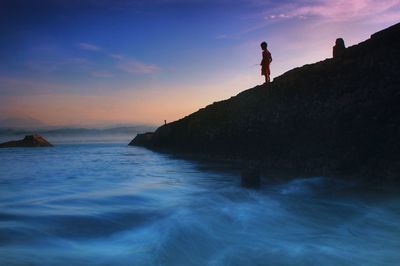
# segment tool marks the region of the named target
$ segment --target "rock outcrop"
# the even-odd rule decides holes
[[[151,141],[152,143],[154,133],[150,132],[146,132],[148,133],[139,134],[128,144],[132,146],[136,145],[139,146],[144,146],[151,145]]]
[[[184,118],[160,127],[153,134],[139,135],[132,141],[130,145],[139,145],[158,150],[186,152],[193,154],[205,154],[209,157],[251,160],[259,161],[264,169],[278,169],[284,171],[293,171],[299,174],[350,175],[395,179],[400,181],[400,23],[374,34],[367,41],[345,49],[343,56],[337,59],[330,59],[291,70],[266,85],[257,86],[227,100],[216,102]]]
[[[24,139],[16,141],[11,141],[3,143],[0,144],[0,148],[19,147],[52,147],[53,145],[46,140],[41,136],[37,134],[33,134],[35,135],[28,135],[24,137]]]

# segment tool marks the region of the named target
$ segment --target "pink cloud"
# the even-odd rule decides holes
[[[273,10],[264,17],[269,20],[282,19],[288,19],[293,18],[304,19],[312,17],[316,17],[332,21],[351,21],[380,15],[384,16],[385,13],[393,12],[393,10],[397,9],[397,14],[400,14],[400,1],[396,0],[382,0],[378,1],[372,0],[347,0],[325,1],[320,0],[318,1],[314,1],[298,4],[284,5]]]

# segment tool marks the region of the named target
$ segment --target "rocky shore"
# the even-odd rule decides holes
[[[153,133],[140,134],[128,144],[142,146],[155,150],[193,154],[214,158],[237,159],[257,162],[262,169],[278,169],[282,171],[291,171],[301,174],[354,176],[368,177],[377,180],[400,180],[400,27],[400,23],[372,35],[370,39],[346,49],[341,58],[326,60],[294,69],[274,79],[272,83],[254,87],[226,100],[214,103],[177,121],[161,126]]]

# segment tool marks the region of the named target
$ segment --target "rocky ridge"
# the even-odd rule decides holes
[[[400,23],[372,35],[370,39],[346,49],[342,58],[326,60],[294,69],[274,79],[273,83],[254,87],[226,100],[214,103],[177,121],[161,126],[153,133],[139,134],[130,144],[157,150],[204,155],[208,157],[258,161],[263,169],[278,169],[282,171],[293,171],[299,174],[343,175],[372,177],[380,179],[393,179],[400,180],[400,104]]]

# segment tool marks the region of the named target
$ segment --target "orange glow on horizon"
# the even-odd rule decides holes
[[[233,81],[236,85],[230,84],[224,84],[206,88],[202,86],[198,87],[184,88],[177,87],[127,91],[117,92],[112,95],[94,95],[62,94],[50,93],[38,95],[22,96],[8,96],[10,101],[14,102],[13,107],[1,110],[3,114],[12,114],[12,116],[31,116],[51,125],[93,125],[125,123],[138,123],[160,125],[166,120],[169,122],[182,118],[216,101],[223,100],[237,94],[245,86]]]

